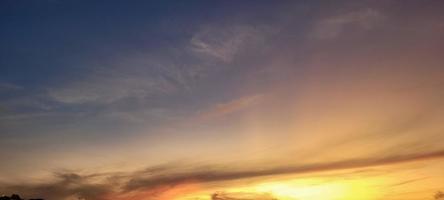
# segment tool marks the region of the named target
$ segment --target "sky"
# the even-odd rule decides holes
[[[26,198],[44,198],[48,200],[390,200],[439,200],[438,191],[444,191],[444,46],[444,2],[428,0],[346,1],[264,1],[260,0],[232,1],[142,1],[2,0],[0,6],[0,194],[16,193]]]

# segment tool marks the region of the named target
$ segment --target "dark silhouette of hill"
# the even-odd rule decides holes
[[[0,200],[24,200],[26,199],[22,199],[19,195],[15,194],[11,195],[10,197],[6,196],[2,196],[1,195]],[[35,198],[31,199],[28,200],[45,200],[43,199],[38,198]]]

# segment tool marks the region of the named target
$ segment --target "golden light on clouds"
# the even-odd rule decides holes
[[[222,184],[203,184],[200,189],[178,197],[177,200],[225,200],[229,199],[282,200],[349,200],[402,199],[424,199],[424,193],[429,193],[430,198],[438,189],[439,179],[443,177],[443,173],[441,169],[443,166],[440,160],[429,162],[423,161],[392,165],[358,168],[342,170],[336,170],[318,173],[310,173],[303,175],[287,175],[271,176],[260,178],[255,178],[238,182],[229,181]]]
[[[381,186],[389,183],[388,178],[380,177],[344,177],[332,175],[327,177],[318,177],[312,178],[308,177],[288,178],[290,177],[280,179],[254,183],[247,183],[248,186],[232,187],[223,188],[223,192],[220,193],[221,197],[222,195],[235,199],[242,199],[242,197],[246,199],[261,199],[267,197],[266,199],[293,200],[356,200],[354,199],[366,200],[381,199],[387,191]],[[177,200],[199,199],[211,200],[211,195],[207,193],[200,194],[190,194],[178,199]]]

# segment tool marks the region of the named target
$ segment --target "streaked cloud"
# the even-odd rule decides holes
[[[117,199],[136,195],[144,198],[151,199],[150,194],[153,199],[163,199],[156,197],[161,197],[166,194],[172,194],[170,190],[189,190],[192,188],[180,188],[185,185],[196,183],[200,184],[205,183],[212,183],[240,180],[268,176],[294,175],[301,174],[326,172],[338,170],[364,168],[398,164],[408,162],[416,162],[435,159],[444,159],[444,150],[416,153],[409,154],[362,158],[343,160],[332,162],[295,165],[291,166],[283,166],[265,169],[233,169],[215,168],[206,170],[202,167],[196,166],[187,170],[177,168],[176,164],[151,167],[144,170],[131,172],[118,172],[90,174],[83,175],[71,172],[56,172],[54,182],[40,183],[25,183],[16,185],[4,184],[0,185],[8,192],[19,192],[27,196],[41,196],[50,199],[65,199],[73,197],[97,200],[106,200],[110,198]],[[233,193],[214,193],[211,198],[216,199],[274,199],[267,194]],[[406,184],[412,182],[422,180],[422,179],[406,180],[396,185]]]
[[[205,111],[201,112],[199,116],[198,115],[198,120],[207,120],[216,118],[236,112],[254,105],[259,103],[260,101],[264,96],[265,95],[260,94],[256,94],[256,95],[245,96],[226,102],[217,104]]]
[[[0,92],[15,90],[19,90],[24,88],[23,87],[18,85],[4,82],[0,82]]]
[[[264,40],[266,36],[270,34],[270,28],[262,27],[255,27],[247,25],[209,25],[204,27],[193,36],[190,41],[190,46],[191,50],[205,57],[207,57],[227,63],[233,61],[239,53],[243,53],[248,45],[256,45]]]
[[[369,8],[369,9],[354,11],[345,14],[341,14],[334,16],[328,17],[324,19],[319,20],[314,26],[313,32],[311,33],[315,38],[322,39],[331,39],[337,37],[345,31],[351,32],[355,32],[361,30],[369,30],[373,28],[384,20],[385,16],[377,10]]]
[[[43,197],[47,199],[85,199],[102,200],[104,195],[112,191],[111,190],[112,186],[109,184],[96,183],[96,184],[88,182],[93,177],[86,177],[73,173],[55,173],[55,181],[46,183],[40,183],[33,184],[25,183],[21,185],[14,185],[4,186],[1,188],[4,188],[2,192],[19,193],[23,194],[25,198],[39,197]]]
[[[58,101],[69,104],[84,103],[111,103],[126,98],[134,97],[135,98],[145,98],[151,95],[158,95],[167,94],[177,89],[177,86],[166,78],[170,74],[150,74],[149,71],[150,67],[153,68],[153,64],[147,63],[139,63],[139,65],[135,65],[135,63],[127,63],[121,66],[109,66],[92,71],[91,74],[85,76],[78,80],[75,80],[61,85],[61,86],[49,89],[49,95]],[[139,71],[144,68],[148,71]]]
[[[130,180],[125,187],[129,191],[137,189],[154,187],[158,185],[174,185],[191,180],[202,182],[211,182],[235,180],[266,176],[292,174],[298,174],[319,172],[346,169],[368,167],[393,164],[408,162],[419,161],[431,159],[440,159],[444,158],[444,150],[439,151],[416,153],[415,154],[395,155],[384,157],[361,158],[355,159],[337,161],[337,162],[320,163],[290,166],[283,166],[275,168],[260,170],[216,171],[201,171],[189,173],[180,173],[175,175],[159,176],[151,178],[135,178]]]

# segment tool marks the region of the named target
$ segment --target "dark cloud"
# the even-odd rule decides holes
[[[429,178],[430,177],[421,177],[423,178],[418,178],[404,181],[396,183],[391,185],[392,187],[399,186],[403,185],[408,184],[419,181]]]
[[[348,169],[355,168],[376,166],[409,162],[431,159],[444,158],[444,150],[437,151],[398,155],[383,157],[352,159],[333,162],[309,164],[293,166],[286,166],[262,170],[249,170],[227,171],[222,170],[216,171],[200,171],[185,173],[162,175],[146,178],[132,178],[124,187],[125,191],[130,191],[145,188],[149,188],[164,185],[175,185],[190,181],[206,182],[227,181],[266,176],[292,174],[300,174],[314,172],[320,172],[333,170]]]
[[[102,200],[102,196],[107,193],[111,192],[111,185],[102,183],[98,183],[96,184],[90,183],[90,177],[86,176],[82,176],[78,174],[72,173],[56,173],[55,175],[57,179],[55,181],[47,183],[38,183],[32,184],[26,183],[22,184],[10,185],[3,187],[5,193],[17,193],[21,194],[26,197],[36,197],[43,198],[49,200],[57,200],[64,199],[69,197],[73,197],[81,199],[96,200]]]
[[[33,184],[20,184],[4,186],[6,193],[19,193],[25,196],[36,196],[45,198],[49,200],[55,199],[63,199],[69,197],[76,197],[91,200],[104,200],[111,194],[127,194],[133,192],[142,191],[151,195],[157,196],[174,188],[184,184],[196,182],[200,183],[229,181],[268,176],[294,174],[299,174],[357,168],[394,164],[432,159],[437,159],[444,158],[444,149],[439,151],[425,152],[410,154],[395,155],[383,157],[373,157],[338,161],[290,166],[284,166],[273,168],[257,170],[247,170],[239,169],[235,170],[203,168],[197,167],[190,169],[180,172],[180,168],[174,165],[165,165],[147,168],[143,170],[129,173],[120,172],[112,173],[82,175],[75,173],[60,172],[55,174],[57,180],[51,183]],[[272,197],[262,196],[255,198],[250,198],[247,196],[253,194],[237,194],[215,193],[212,198],[220,200],[253,199],[273,199]]]

